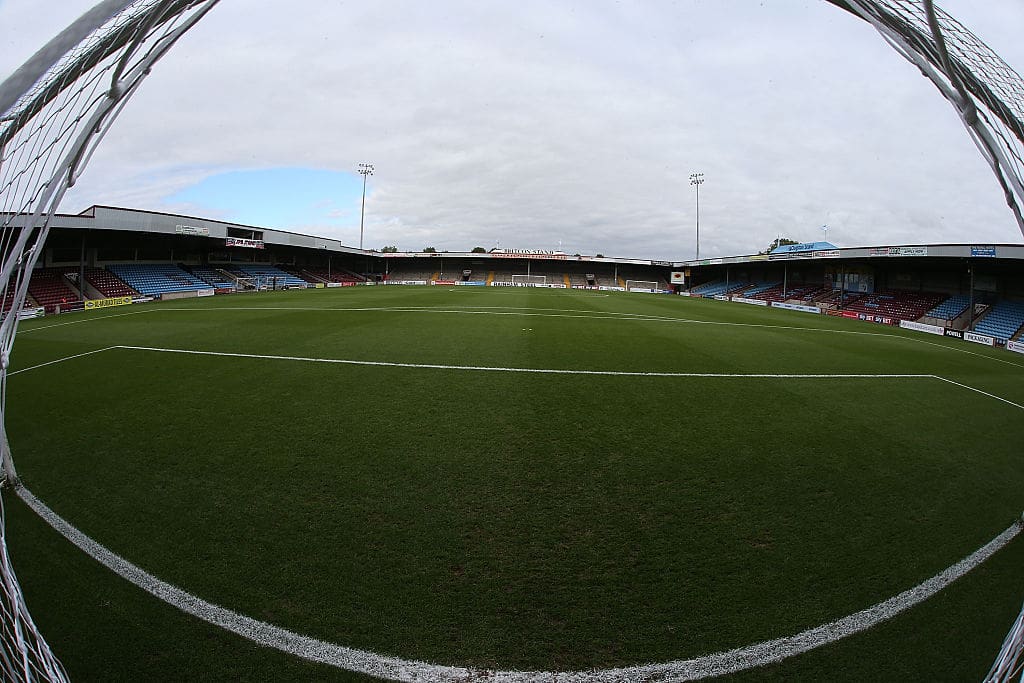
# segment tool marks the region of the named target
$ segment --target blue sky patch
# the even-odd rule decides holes
[[[208,215],[217,215],[226,220],[243,224],[287,230],[312,225],[342,227],[358,225],[363,178],[357,173],[305,168],[279,167],[264,169],[230,171],[210,176],[196,184],[166,198],[167,203],[188,205],[207,210]],[[371,177],[367,190],[368,194],[372,185]]]

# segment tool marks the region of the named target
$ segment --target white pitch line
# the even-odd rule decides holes
[[[556,680],[568,683],[610,683],[614,681],[645,681],[680,682],[733,673],[777,662],[809,651],[873,627],[928,599],[982,563],[1017,536],[1024,527],[1019,519],[985,545],[960,561],[914,587],[864,610],[793,635],[691,659],[613,669],[561,672],[488,670],[439,665],[387,656],[317,640],[246,616],[204,600],[157,578],[89,537],[58,515],[19,483],[14,490],[18,496],[43,519],[75,545],[122,578],[178,609],[259,644],[315,662],[395,681],[494,681],[504,683],[534,683]]]
[[[1013,406],[1024,411],[1024,405],[1019,404],[985,391],[942,377],[936,377],[939,379],[950,384],[966,389]]]
[[[92,317],[80,318],[73,320],[41,326],[26,328],[19,326],[18,334],[29,333],[61,327],[108,319],[142,314],[151,313],[158,309],[148,308],[143,310],[139,310],[118,314],[100,315]]]
[[[783,373],[701,373],[634,371],[613,371],[488,366],[479,366],[356,360],[223,352],[124,345],[119,345],[110,348],[162,353],[252,359],[365,366],[488,372],[568,375],[685,378],[723,378],[778,379],[933,379],[937,377],[929,374],[805,374]]]
[[[118,348],[115,346],[110,346],[61,358],[13,371],[7,372],[8,377],[44,367],[83,357]]]

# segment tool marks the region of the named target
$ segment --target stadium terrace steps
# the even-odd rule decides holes
[[[54,312],[58,305],[80,301],[80,294],[66,280],[63,274],[64,269],[52,268],[44,268],[33,271],[27,291],[39,304],[45,308],[47,314]]]
[[[865,295],[852,302],[847,302],[845,306],[846,310],[879,316],[883,316],[905,320],[916,320],[920,318],[942,301],[945,295],[927,292],[895,290],[886,290]]]
[[[969,308],[971,299],[970,295],[962,295],[964,294],[950,297],[926,313],[927,316],[949,321],[954,320],[963,314]]]
[[[1004,343],[1018,333],[1024,325],[1024,301],[1002,301],[995,304],[985,316],[973,326],[975,332],[993,337]]]
[[[107,269],[138,292],[145,295],[157,295],[172,292],[205,290],[210,288],[209,284],[174,264],[142,264],[130,263],[108,265]]]
[[[131,296],[137,295],[139,293],[132,288],[113,273],[106,269],[94,267],[89,267],[84,270],[85,281],[94,288],[103,296],[107,298]]]
[[[254,278],[265,281],[272,280],[276,280],[276,283],[288,287],[305,287],[308,283],[304,280],[275,266],[256,264],[250,264],[242,265],[234,264],[227,269],[241,277]]]

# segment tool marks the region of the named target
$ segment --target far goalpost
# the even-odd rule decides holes
[[[546,275],[518,274],[512,274],[512,282],[513,286],[531,286],[546,285],[547,283]]]
[[[626,291],[635,291],[652,293],[662,291],[657,281],[627,280],[625,287]]]

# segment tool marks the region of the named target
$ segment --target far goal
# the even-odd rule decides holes
[[[627,280],[626,283],[626,291],[633,291],[651,293],[660,292],[661,290],[659,284],[655,281]]]
[[[543,286],[547,284],[546,275],[541,275],[514,274],[511,276],[513,286]]]

